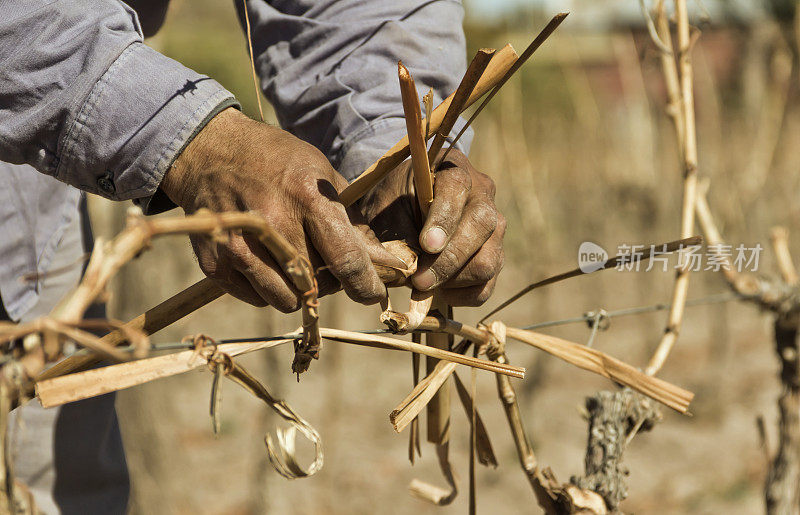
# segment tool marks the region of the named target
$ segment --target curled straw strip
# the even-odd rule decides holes
[[[386,325],[392,332],[400,334],[405,334],[414,330],[420,325],[430,310],[433,300],[433,291],[421,292],[417,290],[412,290],[411,294],[409,311],[402,313],[394,311],[389,307],[382,312],[380,316],[380,321]]]
[[[265,439],[269,460],[277,472],[287,479],[294,479],[306,477],[313,475],[320,470],[323,464],[323,452],[321,438],[318,432],[304,419],[293,410],[285,401],[272,397],[266,387],[240,365],[233,363],[230,371],[227,376],[246,390],[263,401],[283,419],[291,425],[287,430],[277,429],[277,443],[273,440],[272,436],[268,434]],[[295,438],[297,430],[315,445],[315,459],[306,470],[298,464],[295,455]]]

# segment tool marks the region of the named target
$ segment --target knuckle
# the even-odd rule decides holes
[[[502,237],[505,233],[507,228],[507,220],[505,216],[499,211],[497,211],[497,220],[496,229]]]
[[[483,304],[490,298],[494,288],[494,285],[488,285],[475,297],[476,305],[479,306]]]
[[[493,204],[481,201],[474,203],[470,211],[471,221],[482,230],[484,234],[490,234],[494,232],[497,227],[498,221],[498,213]]]
[[[217,261],[209,258],[204,258],[200,257],[198,260],[198,264],[201,270],[205,275],[214,279],[222,279],[220,272],[220,268]]]
[[[475,172],[479,178],[479,182],[482,190],[486,192],[491,198],[494,198],[496,194],[496,185],[493,179],[489,176],[480,172]]]
[[[437,277],[440,282],[444,280],[461,267],[465,260],[464,252],[458,247],[451,244],[445,247],[434,262],[433,267]]]
[[[318,177],[313,173],[309,173],[307,172],[298,176],[295,185],[295,195],[300,205],[307,207],[315,205],[319,199],[320,193],[319,188]]]
[[[487,252],[475,257],[472,266],[472,275],[475,280],[481,283],[487,282],[493,278],[498,273],[499,269],[502,265],[502,258],[496,254]]]
[[[352,284],[355,286],[358,281],[365,273],[367,256],[361,249],[351,248],[337,254],[330,263],[331,271],[340,281]]]
[[[458,192],[469,192],[472,188],[472,180],[468,172],[459,167],[458,167],[444,169],[439,173],[443,175],[443,182],[450,188]]]

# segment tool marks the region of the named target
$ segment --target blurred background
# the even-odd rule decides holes
[[[457,318],[470,323],[528,282],[575,267],[579,243],[592,240],[613,253],[619,244],[664,242],[678,238],[681,172],[673,129],[664,109],[665,97],[657,55],[649,41],[637,1],[473,0],[466,2],[468,51],[511,42],[520,52],[555,11],[572,11],[566,22],[478,118],[471,160],[498,183],[498,205],[508,218],[507,261],[494,296],[483,309],[458,309]],[[232,382],[223,383],[222,434],[214,440],[208,410],[211,375],[206,370],[164,380],[119,393],[118,403],[133,482],[133,513],[464,513],[467,505],[467,422],[460,410],[453,411],[451,460],[459,473],[462,493],[450,507],[436,509],[407,494],[409,480],[419,478],[443,485],[432,448],[423,447],[423,459],[413,467],[407,461],[407,435],[393,432],[387,414],[412,388],[408,355],[330,343],[299,384],[290,372],[291,349],[279,348],[248,356],[242,361],[319,430],[325,445],[325,468],[314,477],[290,482],[277,475],[267,462],[263,438],[280,420]],[[700,176],[711,178],[709,201],[728,243],[769,248],[768,230],[777,223],[800,235],[800,129],[795,1],[691,1],[693,19],[703,32],[694,52]],[[630,492],[623,511],[639,513],[757,513],[763,510],[762,493],[766,464],[754,419],[763,414],[772,442],[775,438],[778,363],[773,351],[771,317],[740,301],[688,308],[680,340],[660,376],[697,393],[690,418],[668,412],[654,431],[638,436],[626,450]],[[527,380],[516,382],[523,415],[540,464],[551,467],[562,482],[582,472],[587,427],[579,412],[585,397],[611,384],[528,347],[511,343],[507,349],[511,362],[528,368]],[[148,42],[158,50],[214,78],[236,94],[251,118],[257,113],[245,42],[231,2],[173,0],[164,29]],[[673,276],[657,268],[649,272],[605,272],[539,289],[501,314],[506,324],[521,325],[576,316],[600,308],[611,310],[669,302]],[[201,278],[186,238],[162,240],[118,276],[111,295],[111,314],[124,320]],[[493,440],[500,467],[478,470],[478,509],[492,514],[540,511],[519,466],[492,376],[478,374],[478,404]],[[225,297],[153,337],[161,343],[199,332],[219,338],[276,334],[298,327],[299,317],[250,307]],[[644,366],[660,338],[666,318],[664,311],[613,319],[608,330],[599,334],[594,346],[635,366]],[[349,329],[376,328],[377,310],[356,305],[340,294],[321,301],[322,325]],[[108,238],[122,228],[126,206],[91,198],[91,208],[97,234]],[[689,299],[727,291],[721,277],[708,271],[692,275]],[[546,332],[583,343],[590,334],[584,323],[547,328]],[[773,255],[762,252],[758,273],[775,274]],[[800,257],[800,237],[789,241]]]

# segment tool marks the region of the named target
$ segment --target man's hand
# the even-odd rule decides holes
[[[371,262],[404,268],[403,264],[382,247],[357,209],[346,210],[338,201],[338,193],[348,185],[317,149],[284,131],[252,120],[231,107],[212,119],[183,151],[163,179],[161,189],[189,214],[203,207],[214,211],[257,211],[320,270],[317,275],[321,295],[343,288],[353,300],[366,304],[377,303],[385,297],[385,288]],[[191,237],[202,270],[235,297],[257,306],[270,305],[284,312],[296,311],[300,305],[300,295],[267,250],[254,236],[232,235],[228,242],[218,243],[204,237]]]
[[[497,210],[494,203],[495,187],[491,179],[474,168],[463,153],[453,149],[435,174],[434,195],[427,219],[420,231],[416,222],[418,215],[413,185],[413,175],[408,161],[399,166],[361,200],[361,207],[372,228],[382,241],[402,239],[414,248],[421,248],[425,252],[420,258],[418,269],[411,282],[417,289],[425,291],[435,288],[448,305],[477,306],[485,302],[491,294],[504,261],[502,242],[506,226],[505,218]]]

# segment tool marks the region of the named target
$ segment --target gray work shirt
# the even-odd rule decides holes
[[[174,207],[157,189],[167,169],[194,135],[220,110],[237,104],[232,94],[211,78],[199,74],[145,46],[135,11],[117,0],[1,0],[0,5],[0,162],[0,292],[4,307],[12,319],[19,319],[38,301],[37,282],[20,280],[25,273],[46,271],[64,228],[76,217],[81,190],[116,200],[134,199],[149,214]],[[319,148],[346,179],[352,180],[406,133],[396,73],[399,58],[411,71],[421,92],[433,87],[436,104],[455,89],[466,65],[462,3],[452,0],[415,1],[409,0],[249,0],[247,4],[252,28],[254,54],[262,88],[273,105],[282,127]],[[459,146],[468,148],[469,136]]]

